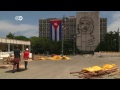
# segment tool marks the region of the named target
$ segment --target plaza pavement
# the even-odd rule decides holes
[[[72,59],[70,60],[56,60],[58,61],[50,60],[35,60],[28,63],[28,70],[24,70],[23,68],[18,72],[12,73],[12,68],[2,69],[0,69],[0,79],[81,79],[77,76],[74,75],[76,74],[70,74],[70,72],[80,71],[83,68],[94,66],[96,65],[101,66],[105,64],[116,64],[119,69],[120,67],[120,57],[100,57],[102,58],[93,56],[91,57],[84,57],[80,55],[76,55],[74,56],[68,56]],[[114,77],[119,77],[120,75],[116,75],[116,76],[110,76],[112,77],[105,76],[102,78],[97,78],[100,79],[114,79]],[[0,63],[2,64],[1,60]]]

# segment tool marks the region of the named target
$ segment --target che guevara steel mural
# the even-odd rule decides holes
[[[94,31],[94,24],[93,20],[89,17],[85,16],[86,17],[83,17],[79,19],[79,23],[77,28],[78,32],[79,35],[80,33],[82,37],[82,35],[87,35],[85,36],[89,35],[89,38],[86,39],[86,42],[87,46],[92,45],[93,45],[95,41],[94,33],[93,35]]]

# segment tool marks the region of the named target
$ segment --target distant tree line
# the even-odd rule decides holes
[[[111,31],[107,33],[104,35],[104,41],[101,41],[95,51],[107,51],[118,52],[119,50],[119,33],[115,31]]]
[[[58,41],[58,42],[53,41],[48,38],[42,38],[33,36],[29,38],[28,38],[24,36],[15,36],[15,34],[10,32],[7,36],[6,34],[6,38],[14,39],[19,40],[23,40],[32,42],[31,43],[31,47],[32,53],[39,54],[44,54],[42,53],[47,54],[45,53],[54,54],[61,54],[62,48],[62,41]],[[113,31],[106,33],[104,36],[104,41],[101,41],[97,47],[95,51],[109,51],[118,52],[119,50],[119,44],[118,39],[119,39],[118,37],[119,33],[115,31]],[[76,44],[74,47],[74,40],[69,40],[71,41],[64,41],[64,46],[63,44],[64,48],[63,46],[64,50],[63,48],[64,52],[64,54],[73,54],[74,48],[75,46],[75,52],[76,54],[80,54],[82,53],[78,48],[77,50]]]
[[[31,43],[31,49],[32,53],[39,54],[47,54],[45,53],[54,54],[61,54],[62,48],[62,41],[58,41],[58,42],[53,41],[48,38],[42,38],[34,36],[33,36],[29,38],[28,38],[24,36],[15,36],[15,34],[10,32],[7,36],[6,34],[6,38],[14,39],[19,40],[23,40],[32,42]],[[64,48],[63,46],[64,50],[64,54],[73,54],[74,44],[74,40],[70,40],[72,41],[64,41],[64,46],[63,44]],[[75,44],[76,53],[79,53],[79,51],[76,47],[76,46]]]

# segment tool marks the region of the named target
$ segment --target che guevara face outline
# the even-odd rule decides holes
[[[81,29],[84,33],[85,32],[88,31],[90,26],[90,22],[87,20],[82,20],[80,21]]]
[[[84,16],[86,17],[82,17],[79,21],[79,27],[81,31],[79,32],[87,32],[92,33],[94,28],[93,22],[91,18]]]
[[[87,16],[83,17],[79,20],[79,22],[78,29],[79,27],[78,32],[82,34],[82,33],[86,33],[90,34],[90,37],[88,41],[88,45],[90,45],[94,44],[95,40],[93,33],[94,28],[93,21],[90,17],[85,17]]]

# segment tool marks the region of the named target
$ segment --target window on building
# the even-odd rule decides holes
[[[104,26],[106,26],[106,23],[104,23]]]
[[[102,20],[105,22],[106,22],[106,19]]]
[[[104,27],[104,30],[106,30],[106,27]]]

